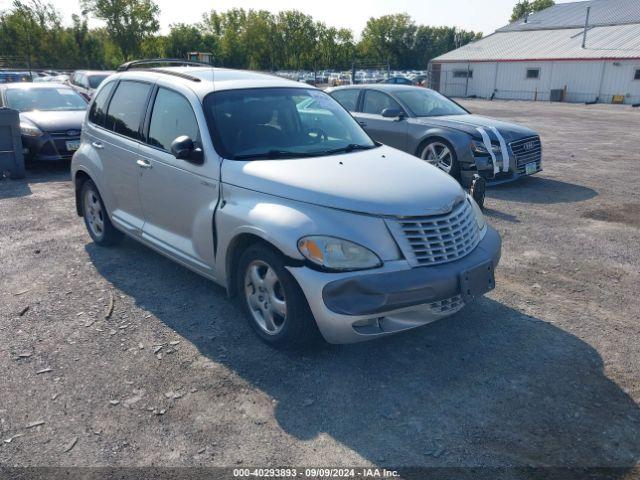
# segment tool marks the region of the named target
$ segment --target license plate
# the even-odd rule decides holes
[[[67,141],[66,144],[66,149],[69,151],[75,151],[79,149],[80,145],[80,140],[73,140],[71,141]]]
[[[460,287],[463,300],[466,304],[475,298],[495,288],[495,281],[493,263],[491,260],[461,273],[460,278]]]
[[[537,165],[534,161],[534,163],[530,163],[525,165],[525,174],[529,175],[530,174],[536,173],[537,169]]]

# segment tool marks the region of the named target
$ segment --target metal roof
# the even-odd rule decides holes
[[[435,58],[434,62],[500,61],[551,60],[567,59],[571,60],[602,59],[640,59],[640,23],[632,24],[589,28],[587,35],[586,48],[582,48],[582,40],[583,28],[566,28],[551,30],[501,31]]]
[[[521,19],[497,30],[494,34],[435,58],[434,62],[554,60],[567,59],[611,59],[640,58],[640,0],[590,0],[577,2],[557,4],[544,10],[529,15],[526,23]],[[587,7],[590,7],[589,23],[586,48],[582,49],[582,35],[585,22]]]
[[[529,15],[526,23],[521,19],[498,30],[498,32],[564,28],[583,27],[585,22],[587,7],[591,7],[588,25],[595,26],[618,25],[636,23],[640,23],[640,0],[591,0],[577,2],[557,4],[541,11]]]

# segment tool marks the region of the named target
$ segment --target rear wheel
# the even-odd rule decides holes
[[[243,308],[247,314],[250,325],[265,342],[276,348],[293,348],[312,343],[319,338],[319,333],[313,316],[303,293],[294,278],[286,269],[282,255],[266,245],[254,244],[243,253],[238,264],[237,278],[238,284],[237,288]]]
[[[438,139],[434,139],[426,142],[420,147],[420,158],[437,167],[459,180],[459,167],[454,149],[451,146],[448,142]]]
[[[92,180],[88,180],[83,183],[81,193],[83,215],[86,227],[91,237],[96,244],[103,246],[113,245],[122,239],[123,234],[112,225],[105,207],[97,188]]]

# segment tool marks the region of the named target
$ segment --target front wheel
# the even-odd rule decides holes
[[[456,155],[454,150],[449,143],[439,139],[434,139],[423,144],[420,150],[420,158],[437,167],[459,180],[459,165],[457,161]]]
[[[302,291],[291,274],[287,271],[281,254],[266,245],[256,244],[247,249],[241,256],[237,270],[238,291],[243,308],[246,312],[251,328],[267,343],[276,348],[289,349],[312,343],[318,339],[319,334],[315,320]]]

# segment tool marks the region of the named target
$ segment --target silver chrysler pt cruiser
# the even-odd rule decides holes
[[[185,66],[122,71],[106,79],[95,94],[83,125],[81,145],[71,161],[77,209],[96,245],[111,245],[127,235],[225,287],[241,304],[252,327],[264,341],[279,348],[305,344],[320,336],[330,343],[349,343],[371,339],[423,325],[459,311],[468,302],[494,288],[494,270],[500,258],[501,240],[496,231],[486,224],[480,208],[452,177],[414,156],[374,142],[342,106],[325,93],[306,85],[259,73]]]

